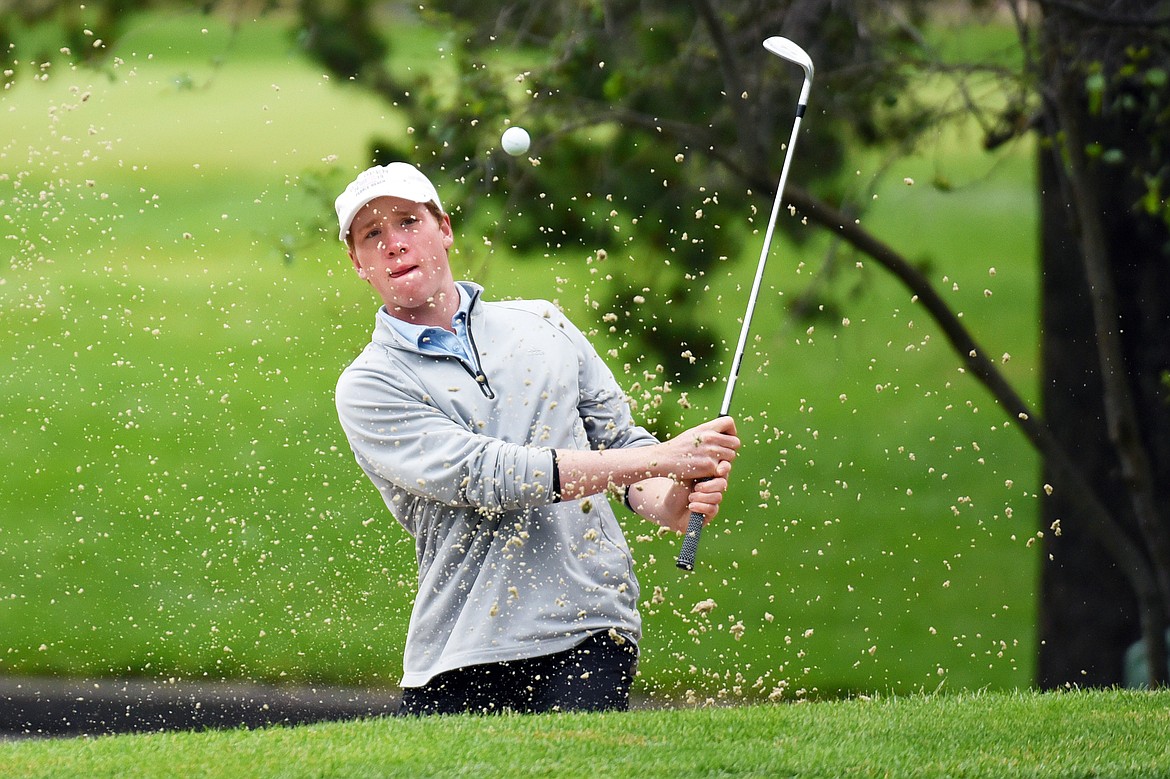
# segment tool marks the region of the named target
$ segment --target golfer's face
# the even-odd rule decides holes
[[[454,285],[448,259],[448,250],[453,242],[450,220],[445,214],[439,219],[423,204],[392,197],[380,197],[365,205],[351,224],[352,246],[350,256],[360,275],[372,285],[395,316],[421,323],[435,324],[429,321],[445,307],[439,304],[451,293]]]

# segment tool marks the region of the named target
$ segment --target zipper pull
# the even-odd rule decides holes
[[[495,397],[494,391],[491,389],[486,376],[481,372],[477,372],[474,378],[480,386],[481,390],[487,398],[494,399]]]

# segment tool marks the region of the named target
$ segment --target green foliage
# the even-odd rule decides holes
[[[342,8],[337,8],[331,3],[303,2],[300,6],[300,17],[297,42],[300,47],[334,74],[345,79],[357,79],[370,62],[379,62],[386,57],[389,47],[385,39],[375,33],[374,28],[362,11],[366,4],[349,1],[341,4]]]
[[[24,57],[12,64],[32,69],[40,69],[65,57],[70,61],[99,65],[106,60],[113,45],[134,22],[137,15],[151,8],[168,5],[166,0],[101,0],[93,3],[75,3],[56,0],[43,0],[36,2],[0,2],[0,46],[7,52],[20,51]],[[18,68],[5,67],[3,79],[10,83]],[[210,10],[212,3],[202,5],[202,10]]]
[[[769,208],[800,80],[792,65],[765,53],[761,40],[780,32],[807,48],[817,65],[817,78],[792,181],[861,216],[870,204],[843,169],[848,147],[911,148],[941,117],[935,105],[919,102],[907,87],[936,55],[918,27],[935,2],[902,0],[894,11],[849,3],[826,15],[817,0],[698,2],[607,0],[494,4],[453,0],[387,9],[364,0],[303,0],[297,3],[292,34],[299,48],[339,81],[358,85],[407,115],[408,132],[371,131],[371,161],[407,159],[461,184],[463,192],[448,198],[463,219],[486,213],[487,239],[528,253],[576,247],[583,253],[629,254],[634,228],[639,238],[639,271],[610,270],[595,297],[609,308],[623,303],[624,290],[654,285],[668,290],[673,309],[651,311],[663,325],[654,331],[626,330],[625,357],[651,356],[675,381],[694,382],[700,365],[719,356],[711,313],[696,305],[697,280],[747,248],[740,237],[746,215]],[[440,61],[394,61],[395,37],[417,21],[444,34]],[[167,3],[99,1],[85,5],[85,14],[111,42],[138,11]],[[508,160],[497,148],[499,134],[508,123],[525,125],[535,140],[528,160]],[[50,2],[31,21],[58,20],[70,29],[81,28],[74,5]],[[512,203],[539,201],[540,207],[516,213]],[[794,230],[790,236],[803,241],[807,231]]]
[[[1085,88],[1088,101],[1088,109],[1091,115],[1099,116],[1103,106],[1106,81],[1105,77],[1100,71],[1090,74],[1085,80]]]
[[[447,0],[428,4],[422,18],[449,31],[442,64],[408,73],[384,68],[384,46],[366,46],[366,36],[388,41],[395,27],[376,18],[367,4],[303,2],[301,23],[319,39],[344,41],[350,30],[363,30],[347,53],[362,60],[360,66],[308,45],[306,51],[339,77],[351,78],[407,111],[412,132],[404,137],[378,134],[373,144],[375,160],[408,159],[466,184],[457,202],[465,214],[499,211],[489,198],[540,202],[540,210],[498,221],[491,239],[527,251],[577,246],[583,253],[628,251],[631,232],[621,227],[634,224],[649,268],[646,274],[609,273],[601,300],[620,306],[625,290],[653,283],[668,290],[674,309],[653,312],[665,324],[656,331],[628,330],[629,355],[650,354],[678,381],[695,381],[698,362],[717,356],[710,315],[695,306],[695,280],[743,249],[737,228],[752,208],[763,208],[774,186],[801,78],[792,66],[766,54],[760,44],[767,35],[785,32],[808,48],[818,66],[817,86],[796,168],[800,181],[835,199],[846,146],[910,143],[930,126],[929,113],[903,91],[912,71],[906,55],[916,46],[885,13],[847,4],[827,16],[803,0],[780,3],[745,0],[721,4],[603,0],[585,3],[511,2],[503,6]],[[506,160],[495,146],[507,122],[524,125],[535,138],[530,162]],[[922,4],[907,4],[906,13],[914,19]]]
[[[1074,67],[1083,73],[1083,97],[1088,115],[1095,124],[1090,128],[1085,152],[1088,159],[1122,170],[1123,177],[1114,188],[1118,196],[1125,197],[1140,222],[1142,217],[1151,218],[1165,228],[1170,226],[1170,208],[1165,193],[1170,190],[1170,84],[1165,65],[1170,48],[1164,36],[1159,36],[1155,24],[1143,33],[1135,34],[1133,42],[1115,51],[1116,46],[1106,49],[1106,59],[1087,51],[1072,59]],[[1162,250],[1170,257],[1170,243]]]

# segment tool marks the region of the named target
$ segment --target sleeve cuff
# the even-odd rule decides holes
[[[560,502],[562,490],[558,460],[557,455],[555,450],[550,450],[552,461],[552,490],[554,502]]]

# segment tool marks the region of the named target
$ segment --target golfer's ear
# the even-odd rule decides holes
[[[356,271],[358,276],[363,279],[367,279],[367,273],[360,263],[351,244],[347,245],[347,252]]]
[[[453,231],[449,215],[444,212],[439,222],[440,229],[443,235],[444,248],[451,248],[454,242]]]

